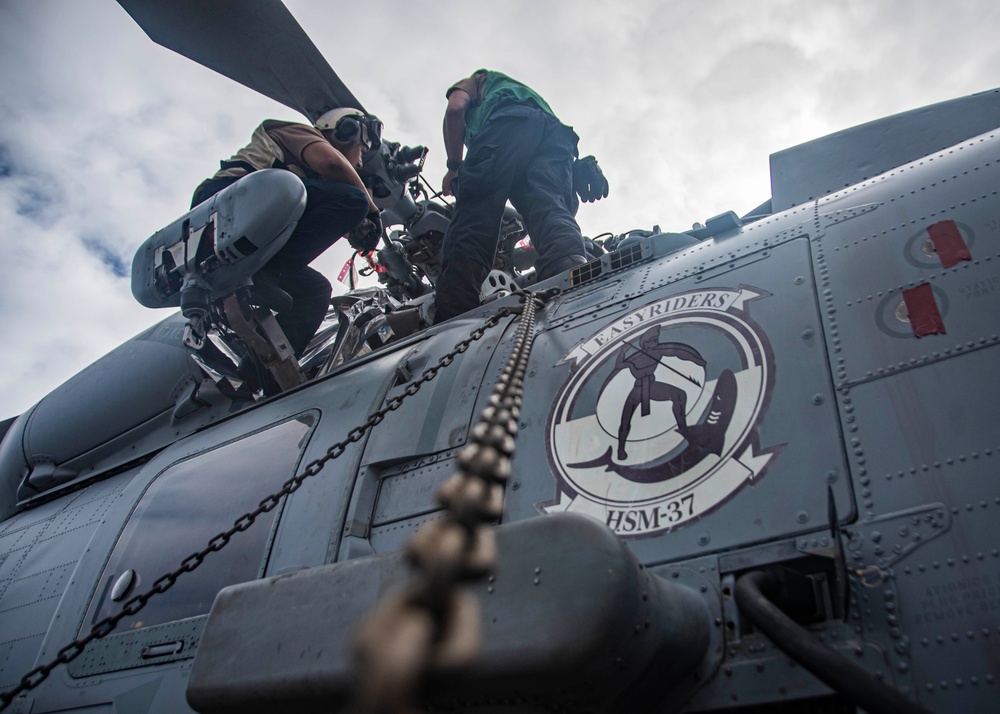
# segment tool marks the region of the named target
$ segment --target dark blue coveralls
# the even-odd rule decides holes
[[[508,198],[521,215],[537,252],[536,268],[540,279],[548,278],[586,261],[581,230],[574,217],[579,205],[573,186],[573,162],[577,155],[578,135],[553,116],[530,104],[504,104],[493,110],[476,135],[458,172],[455,210],[442,245],[442,273],[436,285],[436,324],[480,305],[480,287],[493,264],[504,207]]]

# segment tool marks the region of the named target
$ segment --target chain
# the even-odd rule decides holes
[[[384,407],[372,413],[363,424],[351,430],[345,439],[329,447],[324,455],[308,464],[301,473],[287,480],[280,490],[261,500],[257,508],[237,518],[231,528],[211,538],[205,548],[186,557],[177,569],[162,576],[146,591],[126,601],[119,612],[96,623],[87,635],[71,642],[60,650],[53,660],[32,670],[22,678],[17,686],[0,694],[0,711],[5,710],[16,697],[39,686],[58,665],[70,663],[82,654],[88,644],[109,635],[123,618],[136,615],[153,596],[167,592],[174,585],[179,577],[198,568],[209,554],[223,549],[235,534],[247,530],[258,517],[276,508],[283,498],[297,491],[305,480],[319,473],[329,461],[340,457],[350,444],[360,441],[369,430],[381,423],[389,413],[400,408],[406,398],[415,395],[423,384],[435,378],[438,372],[449,365],[502,319],[517,311],[504,307],[491,315],[448,353],[439,358],[437,364],[427,368],[416,381],[408,385],[402,393],[387,401]]]
[[[437,500],[446,509],[443,519],[426,523],[406,545],[406,557],[414,570],[410,582],[394,595],[383,598],[360,630],[354,647],[361,674],[360,702],[366,712],[415,712],[415,699],[431,667],[454,666],[470,662],[478,650],[481,633],[478,603],[469,593],[459,591],[459,584],[484,577],[493,567],[496,557],[495,533],[489,525],[502,517],[505,485],[509,477],[520,416],[524,377],[533,342],[536,304],[543,304],[555,294],[555,290],[533,295],[521,292],[524,306],[510,356],[485,407],[471,433],[470,443],[456,457],[456,472],[437,490]]]

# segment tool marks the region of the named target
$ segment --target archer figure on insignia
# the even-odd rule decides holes
[[[655,371],[664,357],[675,357],[705,367],[706,361],[693,347],[679,343],[659,343],[659,327],[652,327],[641,336],[639,348],[626,341],[617,356],[614,368],[607,381],[627,366],[635,382],[624,403],[619,429],[617,456],[620,461],[628,458],[625,446],[631,427],[632,418],[637,407],[642,406],[641,416],[649,416],[651,401],[670,401],[679,434],[690,441],[690,431],[686,419],[687,393],[682,389],[672,384],[656,381]],[[690,377],[664,364],[670,370],[700,387],[699,383]],[[629,355],[630,349],[636,351]]]

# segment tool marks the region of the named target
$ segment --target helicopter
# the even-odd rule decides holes
[[[448,511],[434,496],[476,437],[475,416],[487,406],[530,311],[533,348],[524,358],[516,443],[495,528],[497,558],[467,589],[478,603],[480,643],[463,661],[430,662],[420,694],[425,706],[456,711],[788,711],[991,710],[996,687],[1000,562],[989,523],[1000,498],[988,484],[996,454],[994,358],[996,344],[997,140],[1000,92],[994,90],[878,120],[771,155],[772,198],[747,214],[725,213],[687,232],[631,231],[606,239],[592,262],[543,283],[531,283],[514,258],[520,236],[511,216],[509,278],[483,306],[440,326],[420,324],[434,251],[408,251],[383,289],[339,297],[304,381],[269,396],[244,387],[184,346],[186,316],[175,314],[108,355],[8,425],[0,448],[3,642],[2,681],[8,692],[34,667],[67,659],[5,703],[12,711],[325,711],[349,705],[357,676],[349,646],[374,604],[406,577],[402,550],[412,535]],[[360,106],[315,53],[292,98],[308,117],[336,104]],[[149,22],[169,37],[191,40],[184,53],[212,67],[205,48],[219,49],[229,77],[234,66],[215,22],[214,43],[196,41],[181,2]],[[279,47],[313,47],[278,3],[258,2],[255,17]],[[73,647],[156,583],[171,584],[78,649]],[[318,474],[299,480],[338,443],[343,446]],[[120,399],[122,382],[144,390],[141,402]],[[276,91],[252,72],[242,79],[265,94]],[[122,4],[136,17],[156,5],[131,0]],[[408,169],[389,193],[405,202]]]

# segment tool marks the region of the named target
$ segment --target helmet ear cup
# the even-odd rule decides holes
[[[361,130],[361,125],[354,117],[344,117],[338,121],[334,129],[334,135],[337,140],[344,143],[352,143],[359,138]]]

